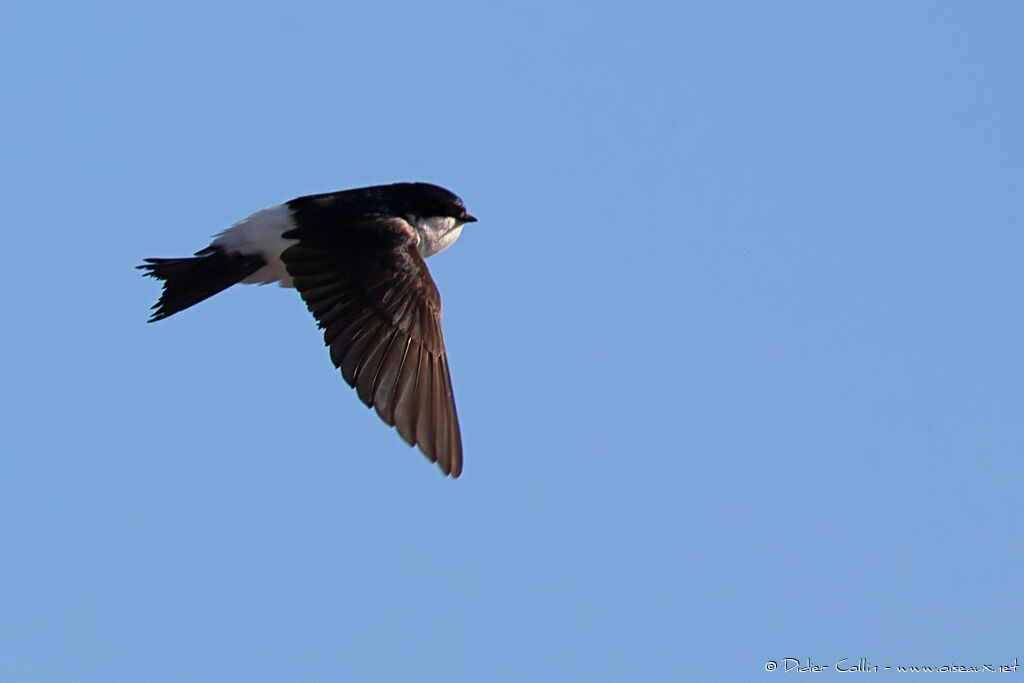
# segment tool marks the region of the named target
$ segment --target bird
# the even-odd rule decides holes
[[[361,400],[411,446],[416,446],[447,475],[457,479],[463,468],[462,441],[441,325],[441,298],[424,260],[452,245],[465,225],[476,221],[459,197],[443,187],[423,182],[403,182],[303,196],[259,210],[216,235],[208,246],[185,258],[147,258],[136,268],[162,282],[162,291],[148,322],[163,320],[234,285],[274,283],[296,289],[322,330],[331,361]]]

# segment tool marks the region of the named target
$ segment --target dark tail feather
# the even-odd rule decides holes
[[[188,258],[146,258],[146,263],[136,267],[145,270],[147,275],[163,281],[163,291],[159,301],[152,307],[153,313],[149,322],[160,320],[202,301],[239,282],[257,271],[267,263],[259,254],[246,255],[235,253],[230,253],[215,247],[209,247]]]

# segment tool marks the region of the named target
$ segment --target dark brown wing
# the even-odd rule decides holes
[[[295,230],[285,235],[301,241],[285,250],[281,255],[295,286],[322,329],[333,362],[364,403],[374,407],[383,421],[394,427],[408,444],[417,446],[447,474],[457,478],[462,470],[462,445],[447,359],[440,325],[441,307],[439,293],[415,244],[415,238],[408,225],[397,219],[384,219],[339,226],[328,232]]]

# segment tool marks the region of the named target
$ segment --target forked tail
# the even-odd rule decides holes
[[[267,264],[261,255],[232,253],[217,247],[208,247],[187,258],[146,258],[146,263],[136,267],[145,271],[147,275],[163,281],[163,290],[159,301],[152,307],[153,313],[149,322],[160,320],[202,301],[247,278]]]

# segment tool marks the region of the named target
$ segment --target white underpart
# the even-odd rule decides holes
[[[281,287],[294,287],[293,282],[280,256],[285,249],[297,243],[299,240],[281,238],[282,234],[296,227],[292,219],[291,211],[286,205],[282,204],[266,208],[256,212],[217,235],[211,244],[234,253],[262,255],[267,264],[252,275],[241,281],[246,284],[267,284],[279,281]]]
[[[421,255],[426,258],[443,250],[455,242],[461,232],[463,225],[453,217],[433,217],[423,218],[411,216],[407,219],[415,230],[419,238],[418,249]]]

